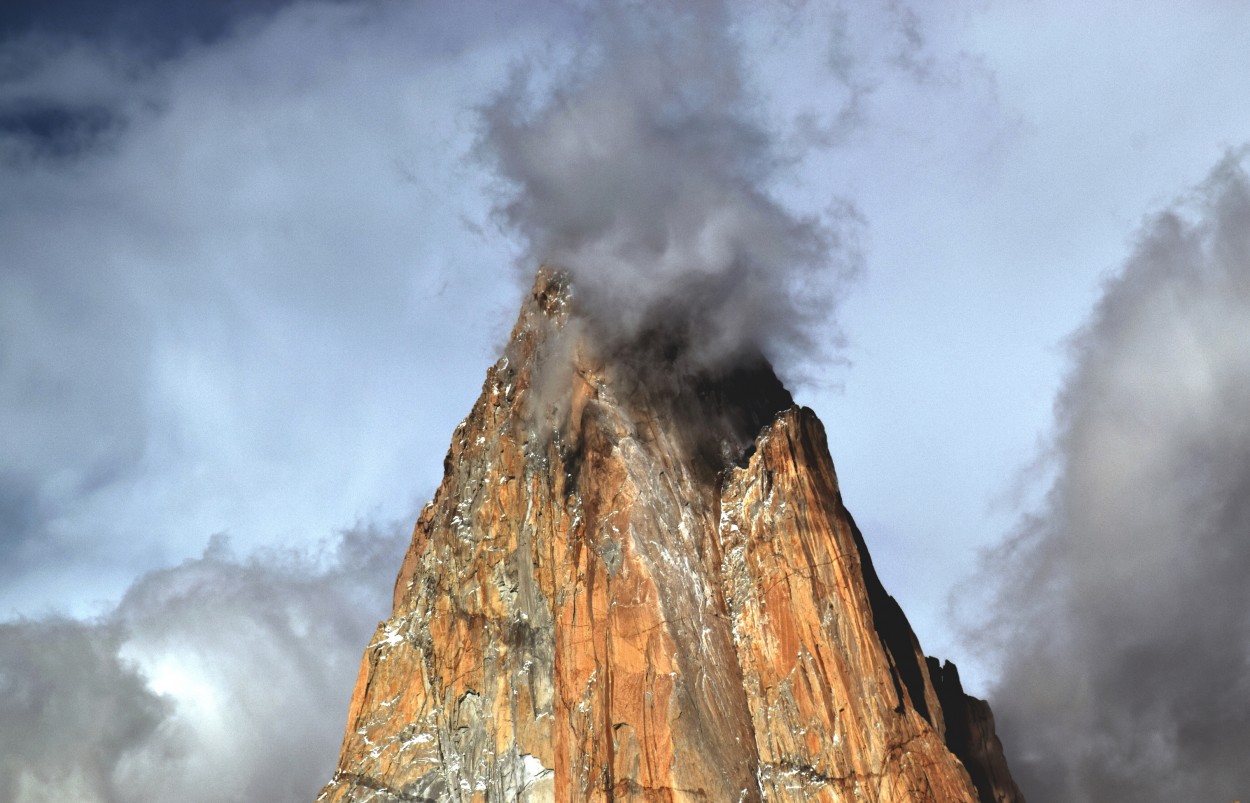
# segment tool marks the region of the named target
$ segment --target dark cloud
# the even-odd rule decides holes
[[[201,557],[140,577],[117,608],[92,623],[54,618],[21,620],[0,626],[0,803],[61,799],[89,803],[147,800],[212,801],[262,800],[280,803],[311,800],[333,766],[361,649],[376,622],[388,614],[389,588],[378,579],[394,572],[408,539],[407,526],[346,532],[321,552],[258,553],[237,559],[222,539],[215,540]]]
[[[528,247],[520,263],[527,276],[536,262],[550,263],[571,272],[582,305],[609,336],[630,337],[661,329],[696,363],[719,364],[761,350],[786,367],[827,354],[834,342],[833,307],[858,262],[851,241],[856,218],[844,203],[840,214],[803,214],[786,207],[774,194],[775,185],[798,156],[779,152],[779,133],[765,122],[760,99],[747,79],[734,20],[723,3],[637,4],[622,2],[600,7],[579,28],[579,48],[526,64],[506,90],[483,108],[483,153],[507,184],[496,212],[506,225],[523,236]],[[836,189],[828,189],[824,208],[837,206]]]
[[[1031,802],[1230,800],[1243,798],[1250,786],[1250,623],[1250,421],[1246,414],[1250,391],[1250,186],[1244,149],[1225,158],[1190,198],[1148,220],[1124,268],[1108,281],[1096,312],[1072,341],[1073,367],[1057,403],[1058,432],[1053,449],[1054,482],[1042,507],[985,567],[1000,592],[990,632],[997,639],[1004,670],[992,700],[1013,769]]]
[[[106,38],[123,42],[130,47],[141,47],[158,57],[169,57],[192,45],[211,43],[232,32],[241,21],[259,19],[297,0],[224,0],[206,3],[192,0],[11,0],[0,9],[0,39],[30,34]]]
[[[256,27],[298,0],[227,0],[220,2],[141,0],[15,0],[0,7],[0,158],[11,163],[78,157],[117,142],[134,110],[132,92],[144,77],[191,50],[212,45],[250,26]],[[78,61],[77,67],[93,66],[95,75],[78,74],[73,85],[25,80]]]
[[[116,115],[107,107],[95,105],[68,107],[33,103],[26,105],[17,104],[0,110],[0,137],[21,142],[36,156],[66,157],[78,154],[98,146],[100,139],[118,126],[120,122]]]

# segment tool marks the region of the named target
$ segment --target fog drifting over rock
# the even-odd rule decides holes
[[[1073,367],[1056,405],[1058,427],[1051,457],[1056,475],[1044,504],[985,565],[985,579],[1000,587],[993,632],[1005,669],[992,700],[1014,772],[1031,802],[1234,800],[1250,790],[1250,770],[1245,761],[1250,725],[1250,367],[1250,186],[1244,149],[1225,158],[1192,194],[1147,221],[1124,268],[1107,281],[1103,298],[1086,325],[1071,340]]]
[[[499,220],[522,235],[528,247],[518,264],[527,279],[538,262],[569,271],[584,311],[612,339],[660,329],[696,364],[715,366],[760,351],[790,369],[797,358],[808,361],[831,353],[833,307],[858,258],[852,245],[856,216],[829,188],[830,214],[801,214],[785,207],[769,191],[786,165],[743,72],[741,47],[724,3],[673,4],[612,3],[584,21],[580,46],[552,75],[549,65],[526,64],[483,111],[485,124],[480,153],[506,181],[496,211]]]

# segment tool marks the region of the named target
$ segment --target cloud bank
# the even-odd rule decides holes
[[[363,517],[391,518],[417,507],[436,482],[446,438],[480,387],[480,370],[496,347],[493,331],[463,309],[481,310],[483,318],[516,304],[507,281],[508,243],[476,241],[465,219],[486,217],[485,182],[464,174],[475,123],[465,98],[485,98],[505,75],[510,49],[532,41],[524,22],[515,23],[507,47],[495,38],[508,19],[465,25],[473,6],[452,13],[408,2],[305,3],[239,22],[228,36],[154,58],[111,35],[90,39],[50,27],[0,41],[0,522],[0,617],[57,606],[73,614],[93,612],[92,599],[116,600],[137,574],[199,553],[210,534],[225,531],[243,548],[323,535]],[[475,48],[471,65],[460,63],[466,47]]]
[[[578,50],[551,57],[554,64],[529,62],[502,93],[483,107],[484,130],[480,151],[507,183],[495,212],[529,246],[519,262],[528,278],[536,263],[550,263],[571,273],[582,308],[608,338],[628,338],[658,331],[696,364],[715,365],[760,352],[788,366],[831,353],[833,305],[858,264],[853,242],[855,215],[844,205],[838,214],[799,214],[779,202],[772,191],[788,165],[776,143],[781,132],[769,128],[742,64],[742,46],[726,3],[653,4],[613,2],[580,22]],[[828,188],[826,205],[837,206],[836,188]]]
[[[388,614],[389,592],[379,578],[393,573],[409,540],[406,526],[384,531],[365,529],[343,533],[322,551],[268,552],[237,558],[222,539],[215,540],[201,557],[140,577],[114,611],[91,622],[64,619],[18,620],[0,626],[0,802],[21,803],[50,800],[90,803],[169,800],[203,803],[247,800],[308,803],[326,780],[334,764],[362,647],[373,625]]]
[[[1072,341],[1073,367],[1056,405],[1058,427],[1053,454],[1054,482],[1041,508],[986,565],[988,580],[999,583],[998,616],[990,628],[1005,663],[993,704],[1014,773],[1032,803],[1244,799],[1250,780],[1245,756],[1250,728],[1250,401],[1250,181],[1245,149],[1227,156],[1191,196],[1147,221],[1125,266],[1107,282],[1101,303]]]

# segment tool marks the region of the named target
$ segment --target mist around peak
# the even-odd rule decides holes
[[[763,354],[743,349],[733,362],[706,363],[693,360],[673,330],[659,326],[633,333],[627,338],[609,333],[584,311],[578,286],[568,272],[549,266],[540,267],[503,356],[490,371],[485,384],[495,405],[510,404],[512,400],[500,388],[524,387],[516,406],[530,440],[547,445],[555,443],[571,455],[581,449],[580,434],[587,422],[608,409],[630,421],[637,432],[666,431],[685,462],[708,474],[709,481],[728,466],[741,462],[763,428],[772,422],[778,413],[793,406],[794,399]]]
[[[483,128],[478,152],[505,182],[494,209],[498,221],[521,235],[526,247],[518,262],[526,275],[539,263],[555,265],[572,276],[582,311],[608,342],[662,333],[684,361],[717,368],[762,353],[788,373],[796,362],[832,356],[838,337],[832,328],[833,310],[859,259],[853,244],[857,219],[852,210],[820,215],[795,212],[776,199],[770,187],[787,165],[744,77],[739,45],[725,4],[719,3],[635,5],[618,1],[585,20],[579,47],[553,78],[533,61],[518,67],[508,85],[481,109]]]

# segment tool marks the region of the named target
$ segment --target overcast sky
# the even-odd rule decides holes
[[[690,15],[587,12],[579,3],[16,1],[0,9],[0,620],[0,800],[307,800],[331,772],[359,656],[386,603],[417,510],[433,492],[452,430],[474,400],[540,257],[614,266],[585,276],[625,327],[662,299],[694,298],[692,274],[724,291],[700,322],[712,361],[749,344],[770,352],[799,398],[825,420],[847,503],[927,651],[957,661],[975,693],[990,696],[1030,801],[1245,797],[1250,776],[1229,765],[1250,749],[1250,605],[1241,579],[1249,567],[1250,231],[1243,145],[1250,141],[1250,7],[1238,2],[1088,4],[1055,2],[689,4]],[[678,219],[670,249],[650,247]]]

